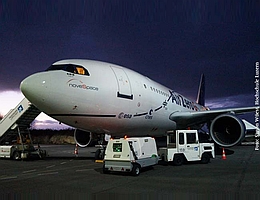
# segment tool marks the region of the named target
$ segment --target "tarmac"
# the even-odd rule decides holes
[[[102,174],[102,163],[95,163],[94,158],[95,147],[79,149],[77,158],[74,154],[75,145],[47,145],[42,147],[50,154],[45,160],[38,159],[25,161],[17,161],[6,159],[0,159],[0,199],[105,199],[121,199],[125,198],[138,199],[169,199],[180,198],[199,199],[203,198],[218,199],[255,199],[260,199],[260,151],[255,151],[254,146],[237,146],[226,150],[226,160],[222,160],[222,155],[218,155],[208,164],[192,163],[188,163],[181,166],[174,166],[163,163],[148,169],[142,170],[140,175],[136,177],[126,174]]]

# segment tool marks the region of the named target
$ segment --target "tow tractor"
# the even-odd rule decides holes
[[[210,158],[215,158],[215,156],[214,143],[201,143],[199,142],[198,131],[196,130],[178,130],[174,131],[168,132],[167,137],[167,147],[163,147],[159,148],[158,153],[158,154],[162,160],[166,162],[170,162],[177,166],[183,165],[184,161],[199,161],[204,164],[206,164],[210,162]]]

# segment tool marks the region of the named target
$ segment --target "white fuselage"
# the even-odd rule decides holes
[[[175,123],[169,119],[170,114],[176,112],[189,111],[194,112],[205,108],[191,101],[168,88],[163,86],[136,72],[120,66],[108,63],[96,61],[74,59],[76,60],[65,60],[54,63],[53,65],[74,64],[84,67],[89,73],[89,75],[83,75],[62,70],[52,70],[34,74],[25,79],[21,84],[21,89],[25,96],[40,110],[59,121],[74,127],[96,133],[108,133],[114,135],[123,135],[127,134],[132,136],[143,135],[163,135],[166,131],[178,128],[187,128],[185,127],[177,127]]]

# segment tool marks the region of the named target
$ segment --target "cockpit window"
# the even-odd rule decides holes
[[[46,71],[57,70],[62,70],[72,73],[83,75],[89,76],[90,75],[88,71],[83,67],[78,65],[70,64],[64,64],[60,65],[53,65],[49,67]]]
[[[81,67],[76,67],[77,73],[80,74],[85,75],[85,69]]]

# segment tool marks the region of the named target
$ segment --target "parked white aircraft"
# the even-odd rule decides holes
[[[149,135],[154,136],[163,135],[170,130],[192,128],[197,128],[208,122],[211,137],[218,144],[224,147],[229,147],[237,144],[244,138],[246,130],[243,122],[234,114],[238,114],[255,111],[255,107],[238,108],[210,110],[204,106],[204,77],[202,76],[197,102],[193,102],[180,94],[132,70],[110,63],[88,60],[74,59],[72,60],[63,60],[56,62],[44,72],[37,73],[30,76],[21,82],[21,90],[27,99],[40,110],[61,122],[77,128],[75,132],[75,140],[82,147],[87,146],[91,140],[92,136],[106,133],[115,136],[140,136]]]

